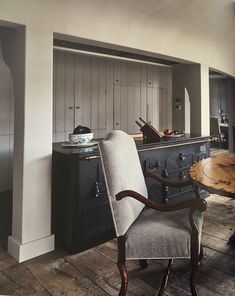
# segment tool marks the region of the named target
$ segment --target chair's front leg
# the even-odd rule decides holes
[[[125,236],[121,236],[117,238],[118,244],[118,259],[117,264],[121,277],[122,282],[120,291],[119,292],[119,296],[125,296],[127,291],[128,281],[128,276],[125,264],[126,259],[125,252]]]
[[[192,270],[191,269],[190,284],[191,292],[192,296],[198,296],[197,290],[195,285],[196,273],[198,270],[198,266],[199,266],[198,262],[191,262]]]
[[[199,256],[200,258],[199,251],[199,244],[198,235],[199,233],[193,217],[194,210],[190,210],[190,222],[192,230],[191,239],[191,259],[190,257],[191,262],[191,266],[192,270],[191,269],[190,284],[191,292],[192,296],[198,296],[198,295],[195,284],[196,274],[198,270],[199,264]]]
[[[200,247],[199,260],[200,263],[203,258],[204,256],[204,253],[202,245]]]
[[[139,262],[141,269],[146,269],[148,267],[149,263],[150,262],[146,259],[142,259],[140,260],[139,261]]]
[[[165,272],[162,282],[160,290],[158,294],[158,296],[163,296],[165,293],[167,286],[167,284],[170,272],[173,262],[173,258],[171,259],[169,259],[168,264],[168,266]]]

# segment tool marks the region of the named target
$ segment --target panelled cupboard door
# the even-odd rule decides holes
[[[141,86],[142,70],[141,72],[143,66],[139,63],[130,62],[124,61],[119,61],[115,60],[114,63],[114,129],[120,129],[125,131],[129,133],[134,133],[139,132],[139,127],[134,123],[138,118],[143,115],[143,111],[142,113],[140,108],[144,106],[141,103]],[[144,111],[144,116],[145,118],[145,109]],[[145,98],[145,96],[142,97]]]
[[[75,103],[76,107],[75,116],[75,126],[81,124],[90,127],[95,137],[104,137],[107,131],[112,129],[113,121],[112,112],[113,114],[113,106],[112,102],[113,85],[113,69],[112,64],[108,59],[104,58],[81,55],[76,55],[75,72]]]
[[[159,118],[160,114],[159,101],[159,88],[155,87],[148,87],[147,90],[147,115],[146,113],[147,121],[150,121],[152,126],[159,130],[160,123]]]
[[[75,113],[74,105],[75,85],[74,79],[75,73],[75,59],[74,55],[66,54],[65,67],[65,108],[66,112],[65,113],[65,132],[66,130],[65,136],[67,140],[68,138],[70,133],[72,133],[74,129],[74,111]]]
[[[141,115],[141,92],[140,87],[128,86],[121,86],[115,85],[114,88],[114,129],[120,129],[125,131],[129,133],[134,133],[139,132],[139,127],[135,124],[135,120],[137,120]]]
[[[169,68],[165,68],[152,65],[148,65],[147,68],[147,101],[146,108],[147,106],[146,115],[146,121],[150,121],[153,126],[157,129],[161,131],[165,129],[171,127],[171,113],[172,115],[171,106],[171,71]]]
[[[78,124],[83,125],[88,127],[91,128],[91,118],[90,114],[91,110],[91,58],[92,57],[83,55],[85,56],[79,55],[77,61],[78,62],[75,66],[76,70],[76,73],[79,73],[78,77],[78,81],[76,76],[75,78],[76,80],[75,97],[75,104],[78,109],[79,107],[80,112],[75,112],[75,126],[80,125]]]
[[[66,138],[66,97],[65,93],[66,87],[66,53],[64,52],[55,52],[54,55],[55,55],[54,62],[54,91],[53,89],[54,95],[54,125],[53,129],[55,134],[55,140],[58,141],[60,140],[65,142]]]

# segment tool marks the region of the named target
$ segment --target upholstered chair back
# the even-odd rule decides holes
[[[135,143],[132,137],[121,131],[114,131],[109,133],[105,140],[99,143],[99,147],[103,168],[107,190],[117,236],[120,236],[124,235],[130,226],[135,220],[143,209],[144,205],[138,201],[128,197],[125,198],[120,201],[116,201],[115,195],[121,191],[126,190],[133,190],[147,197],[147,190],[140,162]]]
[[[210,117],[210,134],[211,136],[215,136],[218,137],[220,133],[220,130],[219,119],[215,117]]]

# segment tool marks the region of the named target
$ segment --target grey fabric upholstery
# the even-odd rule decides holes
[[[138,155],[135,143],[132,137],[121,131],[112,131],[106,138],[106,139],[99,144],[99,148],[101,157],[108,194],[116,232],[117,236],[124,235],[130,226],[135,220],[144,207],[142,203],[131,198],[127,197],[120,201],[116,201],[115,195],[123,190],[133,190],[147,197],[147,190]]]
[[[189,222],[189,210],[187,209],[171,212],[160,212],[150,209],[143,211],[129,229],[126,234],[126,259],[153,259],[176,258],[190,258],[190,248],[191,228]],[[196,211],[194,218],[199,230],[199,247],[203,220],[203,216],[201,212]]]

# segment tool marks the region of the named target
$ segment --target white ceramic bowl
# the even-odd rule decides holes
[[[87,133],[85,134],[69,134],[69,140],[74,143],[77,144],[86,144],[93,138],[94,134],[92,133]]]

